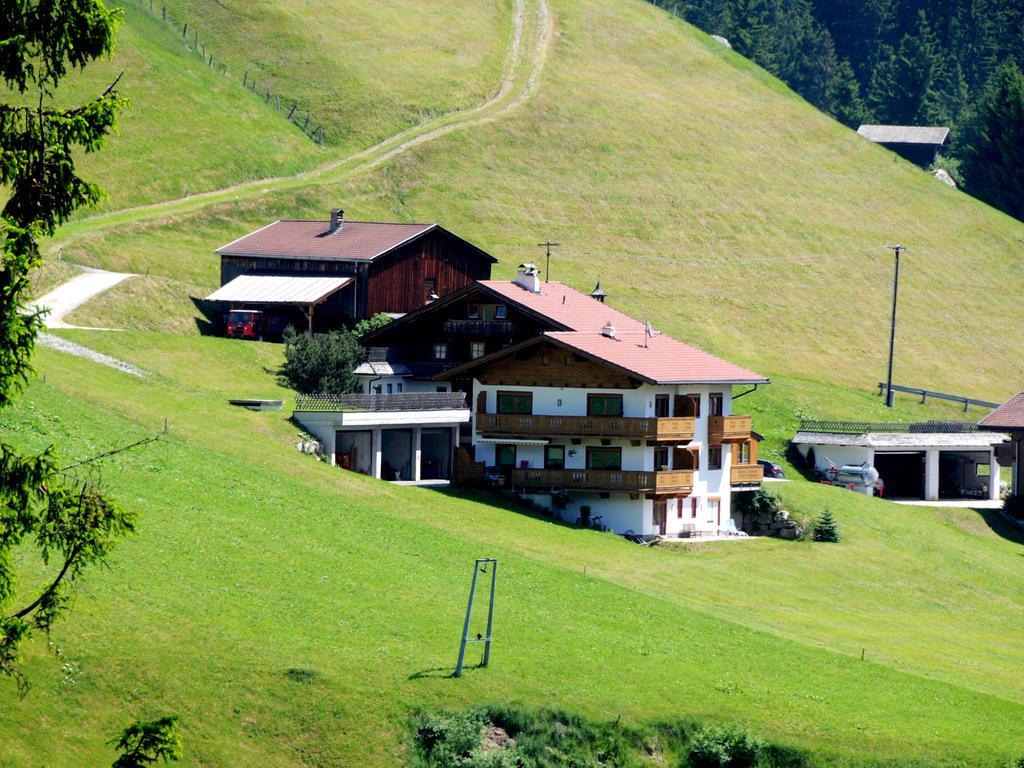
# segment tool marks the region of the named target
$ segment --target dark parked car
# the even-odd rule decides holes
[[[785,474],[783,468],[777,463],[765,460],[759,460],[758,462],[763,468],[764,476],[771,478],[784,478]]]

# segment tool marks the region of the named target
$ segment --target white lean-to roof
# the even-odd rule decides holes
[[[412,375],[411,370],[404,363],[399,363],[367,361],[356,367],[353,371],[353,375],[388,376],[408,376]]]
[[[948,138],[950,131],[949,127],[939,126],[912,126],[863,124],[858,129],[858,134],[874,142],[878,143],[943,145]]]
[[[902,449],[907,450],[933,448],[966,449],[970,448],[987,449],[1004,441],[1005,437],[1000,434],[978,432],[960,433],[879,433],[845,434],[822,432],[800,431],[793,438],[794,443],[804,444],[866,447],[876,449]]]
[[[350,277],[330,277],[259,275],[240,275],[208,296],[206,300],[236,303],[278,304],[317,304],[343,288],[354,280]]]

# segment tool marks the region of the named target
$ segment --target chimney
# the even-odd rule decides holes
[[[343,209],[335,208],[330,210],[330,226],[329,231],[332,233],[343,228],[343,216],[344,212]]]
[[[616,330],[614,326],[610,320],[609,320],[601,330],[601,334],[606,337],[613,339],[616,339]]]
[[[536,265],[531,263],[525,263],[518,266],[515,280],[513,282],[517,285],[533,293],[537,294],[541,293],[541,288],[540,271]]]
[[[593,291],[589,295],[594,299],[604,304],[607,294],[601,287],[600,281],[598,281]]]

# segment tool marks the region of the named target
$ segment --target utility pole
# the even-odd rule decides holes
[[[895,264],[890,335],[887,382],[886,406],[892,408],[894,404],[894,392],[892,388],[892,379],[896,320],[899,276],[900,270],[900,255],[905,249],[902,245],[886,246],[895,253]]]
[[[538,247],[546,247],[546,257],[545,276],[544,281],[548,283],[550,271],[551,248],[562,245],[559,243],[550,242],[547,242],[538,244]]]

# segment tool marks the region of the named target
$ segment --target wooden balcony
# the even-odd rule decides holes
[[[695,420],[688,417],[660,418],[566,416],[491,414],[477,413],[474,418],[477,433],[492,436],[525,437],[595,437],[652,440],[657,441],[689,441],[695,436]]]
[[[529,488],[640,492],[659,494],[677,493],[685,496],[693,490],[693,470],[647,471],[567,469],[563,470],[545,469],[513,469],[511,482],[516,486]]]
[[[713,444],[727,442],[741,442],[751,439],[752,422],[750,416],[708,416],[708,442]]]
[[[741,484],[746,485],[757,484],[761,484],[764,476],[764,471],[762,466],[758,464],[736,464],[731,466],[730,471],[730,480],[732,485]]]

